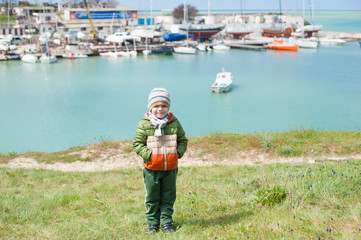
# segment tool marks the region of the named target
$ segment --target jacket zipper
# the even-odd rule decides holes
[[[163,143],[164,159],[164,163],[165,169],[164,171],[168,170],[167,169],[167,159],[166,148],[165,144],[166,144],[165,138],[164,129],[162,129],[162,137]]]

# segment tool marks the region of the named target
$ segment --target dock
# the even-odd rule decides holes
[[[226,45],[232,48],[240,49],[253,50],[260,51],[265,49],[264,45],[267,43],[261,44],[256,43],[258,44],[256,45],[251,44],[237,43],[231,43],[233,44],[228,44]]]

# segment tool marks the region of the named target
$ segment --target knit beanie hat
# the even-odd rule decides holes
[[[156,105],[161,103],[166,105],[168,108],[169,110],[170,106],[170,96],[168,92],[165,88],[154,88],[150,93],[148,99],[148,109],[150,112],[152,108]]]

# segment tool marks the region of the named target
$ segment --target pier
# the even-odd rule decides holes
[[[232,48],[241,49],[251,50],[254,50],[258,51],[263,50],[265,49],[264,45],[268,43],[266,42],[261,44],[257,43],[234,43],[228,44],[226,45]]]

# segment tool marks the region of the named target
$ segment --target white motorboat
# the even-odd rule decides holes
[[[141,37],[139,38],[149,39],[158,38],[164,36],[164,33],[162,32],[157,31],[150,29],[139,28],[134,30],[131,33],[132,36]]]
[[[127,32],[115,32],[114,34],[107,37],[106,40],[107,41],[112,43],[116,43],[121,44],[126,41],[133,41],[140,42],[141,40],[141,38],[140,37],[131,35]]]
[[[72,59],[82,58],[86,58],[89,56],[85,54],[75,53],[76,54],[72,53],[68,53],[70,54],[63,54],[62,57]]]
[[[299,47],[301,48],[305,48],[316,49],[318,46],[318,42],[316,41],[314,41],[309,38],[305,39],[306,38],[292,38],[292,37],[288,39],[290,43],[294,43],[295,44]]]
[[[105,52],[99,53],[100,56],[107,57],[116,57],[121,56],[121,53],[123,52],[115,52],[107,51],[109,52]]]
[[[313,41],[304,39],[297,39],[297,40],[296,44],[300,47],[303,48],[307,48],[316,49],[318,47],[318,43],[317,41]]]
[[[327,46],[341,46],[345,44],[346,42],[346,41],[342,39],[330,38],[325,38],[323,39],[319,39],[319,41],[320,45]]]
[[[231,90],[233,81],[233,76],[231,72],[225,72],[223,67],[222,72],[221,72],[217,74],[215,82],[213,83],[211,88],[213,93],[214,92],[219,93],[226,92],[230,90]]]
[[[133,50],[131,51],[129,51],[127,52],[130,57],[137,57],[137,51]]]
[[[182,54],[194,54],[192,55],[196,54],[196,49],[192,47],[186,46],[178,46],[180,47],[175,47],[174,50],[175,53]]]
[[[55,55],[49,54],[43,54],[40,58],[40,62],[43,63],[53,63],[57,62],[57,59]]]
[[[205,52],[206,50],[207,52],[207,46],[204,44],[198,44],[196,48],[197,48],[197,50]]]
[[[148,55],[152,53],[152,51],[147,49],[142,51],[143,55]]]
[[[229,50],[230,48],[230,47],[223,44],[224,43],[220,43],[218,44],[213,46],[213,49],[216,50],[224,51],[225,50]]]
[[[28,63],[36,63],[38,60],[37,56],[33,54],[25,54],[21,59],[21,61]]]

